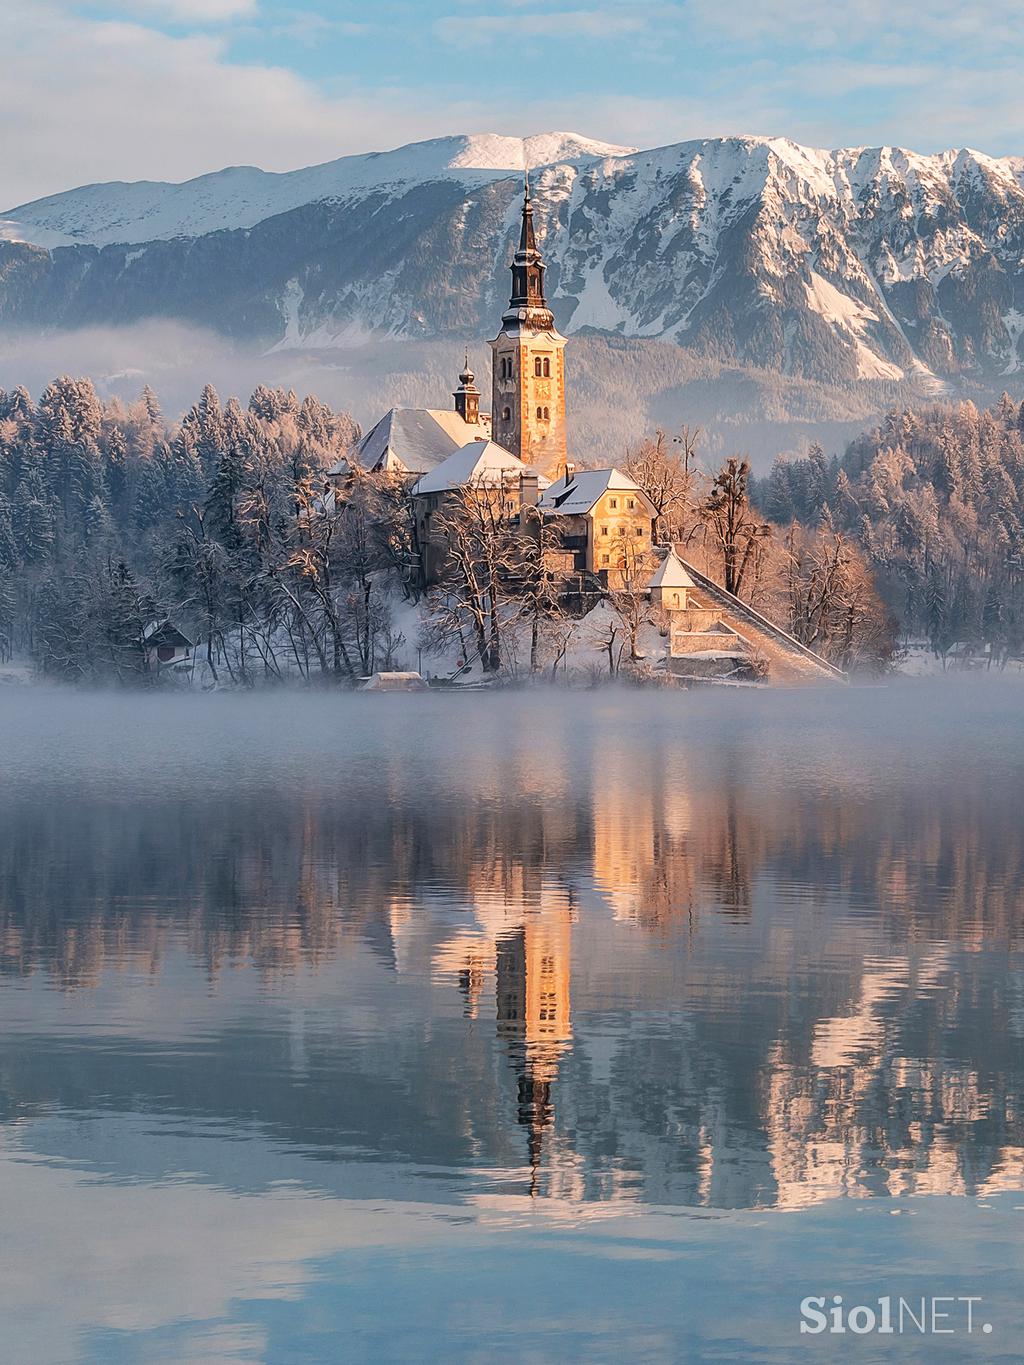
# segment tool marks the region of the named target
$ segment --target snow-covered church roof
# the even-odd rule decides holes
[[[604,494],[610,491],[621,491],[637,495],[648,505],[653,516],[655,509],[638,485],[632,478],[613,467],[602,469],[586,469],[569,473],[549,486],[539,504],[542,511],[549,514],[576,515],[589,513]]]
[[[356,445],[355,460],[371,473],[424,474],[434,468],[455,451],[469,443],[490,435],[490,417],[482,414],[477,424],[467,423],[456,410],[391,408]],[[346,473],[347,461],[341,460],[328,473]]]
[[[419,495],[448,491],[468,485],[496,487],[526,474],[537,473],[531,467],[491,440],[480,439],[456,451],[434,469],[423,476],[413,487],[412,494]],[[542,490],[547,488],[549,481],[538,475],[538,487]]]

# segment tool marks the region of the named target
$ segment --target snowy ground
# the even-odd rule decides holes
[[[8,685],[23,685],[31,683],[34,679],[34,670],[28,659],[16,658],[6,662],[0,662],[0,687]]]
[[[906,644],[903,655],[897,666],[897,672],[903,677],[932,677],[944,674],[962,674],[966,672],[1001,672],[1005,675],[1018,676],[1024,679],[1024,660],[1011,660],[1004,669],[990,669],[986,658],[982,656],[964,659],[952,654],[943,661],[924,641],[911,641]]]
[[[573,675],[594,681],[610,673],[608,642],[611,631],[617,632],[611,649],[616,662],[625,665],[629,660],[627,634],[622,621],[607,603],[601,602],[585,616],[572,624],[572,632],[564,657],[555,662],[560,650],[559,642],[550,634],[543,634],[540,651],[542,667],[550,679],[552,667],[556,669],[558,677]],[[394,631],[402,633],[405,643],[396,651],[395,668],[417,670],[426,678],[452,678],[457,674],[461,682],[480,680],[483,673],[478,663],[472,663],[459,672],[464,653],[456,647],[443,654],[434,654],[419,648],[423,617],[423,605],[402,601],[392,601],[392,622]],[[528,621],[507,630],[503,638],[507,672],[513,677],[528,674],[530,670],[531,629]],[[638,640],[638,651],[646,667],[656,667],[668,656],[668,638],[656,626],[648,624],[641,629]]]

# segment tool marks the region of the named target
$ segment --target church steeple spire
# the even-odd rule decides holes
[[[524,177],[524,200],[522,214],[522,225],[519,249],[521,253],[538,252],[533,223],[533,214],[530,193],[529,171],[527,170]]]
[[[526,317],[533,326],[550,327],[553,323],[553,317],[547,305],[544,290],[545,265],[537,244],[533,218],[533,209],[530,195],[529,172],[525,176],[521,229],[519,245],[512,262],[512,291],[509,308],[504,317],[508,320],[522,320],[526,309]]]

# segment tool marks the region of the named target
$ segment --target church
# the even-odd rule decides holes
[[[359,441],[351,458],[339,461],[327,474],[339,493],[352,476],[352,461],[364,472],[397,480],[408,489],[422,586],[441,584],[451,563],[450,510],[482,496],[504,521],[545,533],[544,564],[565,595],[585,609],[604,595],[628,592],[646,598],[668,641],[666,670],[682,679],[808,682],[843,674],[678,555],[677,549],[654,544],[659,510],[631,476],[616,468],[576,467],[568,452],[566,338],[559,332],[545,294],[545,263],[537,242],[528,176],[522,204],[519,241],[511,262],[511,294],[496,336],[491,341],[491,411],[481,411],[481,393],[467,359],[447,409],[392,408]]]
[[[567,339],[558,332],[544,292],[545,264],[537,244],[528,178],[523,199],[520,240],[511,265],[512,291],[508,307],[502,316],[499,333],[489,344],[492,354],[491,411],[481,411],[481,394],[467,360],[449,409],[393,408],[381,418],[357,444],[354,458],[370,473],[395,475],[408,480],[429,473],[456,451],[475,441],[491,441],[542,474],[564,473],[567,456],[565,350]],[[349,465],[343,460],[330,471],[331,477],[344,476]]]
[[[528,176],[522,204],[519,242],[511,263],[511,294],[496,336],[491,341],[491,411],[481,411],[481,393],[467,359],[448,409],[393,408],[359,441],[353,457],[366,472],[398,478],[409,486],[424,586],[435,584],[443,577],[448,543],[438,513],[469,488],[490,490],[507,518],[514,521],[528,508],[556,529],[558,572],[581,589],[614,590],[627,586],[651,556],[656,509],[632,478],[616,469],[576,469],[567,451],[565,338],[557,328],[545,294],[545,262],[538,246]],[[349,461],[341,460],[329,474],[338,483],[350,474]]]

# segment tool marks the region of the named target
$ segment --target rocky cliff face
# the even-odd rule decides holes
[[[737,361],[818,380],[996,378],[1024,367],[1024,161],[963,151],[925,157],[898,148],[815,151],[781,139],[712,139],[641,152],[606,146],[567,133],[527,140],[492,137],[449,138],[279,176],[239,167],[181,185],[94,185],[12,210],[0,224],[0,322],[42,327],[117,324],[152,317],[184,319],[266,348],[324,348],[372,335],[478,337],[493,332],[508,291],[507,265],[516,231],[522,168],[531,163],[537,225],[549,266],[549,290],[560,327],[671,341],[721,361]]]

